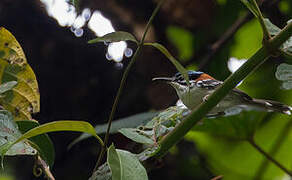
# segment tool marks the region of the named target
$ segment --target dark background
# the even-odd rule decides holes
[[[33,117],[42,124],[58,120],[82,120],[87,121],[94,125],[106,122],[110,112],[124,69],[119,69],[113,61],[109,61],[105,59],[106,46],[102,44],[87,44],[87,41],[95,37],[94,33],[86,28],[83,36],[79,38],[75,37],[68,27],[60,27],[56,20],[48,16],[44,6],[40,1],[16,0],[0,0],[0,25],[11,31],[21,45],[26,55],[28,61],[35,73],[39,83],[41,98],[41,111]],[[169,27],[178,27],[192,34],[194,38],[191,42],[193,54],[189,57],[180,59],[184,65],[205,71],[223,81],[230,73],[226,66],[234,39],[228,40],[219,51],[213,54],[212,44],[218,40],[222,35],[246,11],[240,1],[228,0],[224,1],[208,0],[167,0],[161,10],[155,18],[149,34],[146,41],[163,43],[174,56],[181,57],[181,51],[167,33]],[[177,98],[174,91],[169,86],[151,83],[151,78],[159,76],[172,76],[176,71],[175,67],[159,52],[149,47],[145,47],[131,71],[117,109],[115,119],[150,110],[159,110],[164,109],[176,102]],[[50,133],[55,146],[56,154],[55,166],[51,169],[56,179],[88,179],[97,159],[98,149],[97,143],[90,139],[80,142],[68,151],[67,146],[79,133]],[[87,6],[92,10],[99,10],[111,21],[116,30],[127,31],[140,38],[148,19],[156,5],[157,1],[114,0],[98,1],[80,0],[80,10]],[[150,179],[158,179],[162,178],[173,179],[209,179],[214,176],[205,162],[205,158],[199,154],[193,142],[183,141],[177,147],[180,153],[166,156],[161,168],[153,171],[149,175]],[[10,157],[5,159],[8,173],[16,179],[35,179],[32,173],[33,162],[31,157]],[[290,4],[290,11],[284,12],[279,7],[279,1],[267,1],[262,6],[263,12],[277,25],[282,27],[291,16],[291,1]],[[115,135],[110,138],[119,148],[123,148],[130,141],[119,135]],[[129,58],[125,58],[122,62],[124,67],[129,63]],[[127,43],[130,48],[135,49],[135,44]],[[213,55],[204,62],[200,61],[209,55]],[[195,164],[189,157],[191,156],[196,159]],[[246,18],[247,22],[252,18]]]

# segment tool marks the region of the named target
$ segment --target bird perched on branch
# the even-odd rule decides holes
[[[191,110],[195,108],[203,102],[208,100],[208,96],[210,96],[217,88],[224,83],[215,79],[209,75],[205,73],[197,71],[188,71],[189,83],[191,84],[188,86],[186,81],[180,73],[176,73],[173,77],[162,77],[154,78],[153,81],[162,81],[167,83],[171,85],[175,89],[178,96],[183,103],[187,108]],[[279,102],[269,100],[257,99],[251,97],[242,91],[236,88],[232,89],[228,95],[221,100],[209,113],[207,116],[212,117],[220,116],[225,115],[237,114],[243,110],[258,110],[272,112],[278,112],[290,115],[292,108],[289,106]]]

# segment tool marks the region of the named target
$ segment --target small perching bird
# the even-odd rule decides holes
[[[180,73],[176,73],[175,76],[169,78],[167,77],[163,77],[153,78],[153,81],[161,81],[166,82],[172,86],[176,91],[178,96],[183,103],[187,108],[191,110],[195,108],[203,102],[208,100],[208,96],[212,94],[223,82],[215,79],[209,75],[205,73],[197,71],[188,71],[188,74],[190,85],[188,86],[186,81]],[[244,110],[256,110],[272,112],[278,112],[286,114],[291,115],[292,108],[289,106],[279,102],[269,100],[257,99],[251,97],[245,93],[236,88],[232,89],[228,95],[221,100],[209,113],[207,116],[214,117],[223,115],[227,115],[236,114]]]

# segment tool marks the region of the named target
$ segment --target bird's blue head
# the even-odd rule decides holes
[[[188,76],[190,81],[198,79],[202,74],[204,74],[203,72],[197,71],[190,71],[192,70],[188,71]],[[186,83],[184,78],[180,72],[179,72],[175,74],[174,77],[174,81],[181,83]]]

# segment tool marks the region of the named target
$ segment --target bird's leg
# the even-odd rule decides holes
[[[202,102],[207,102],[208,98],[210,95],[209,94],[205,96],[204,96],[202,100],[204,101]]]
[[[202,98],[203,102],[207,102],[210,95],[209,93],[208,95],[207,95]],[[217,104],[216,107],[219,107],[219,104]]]

